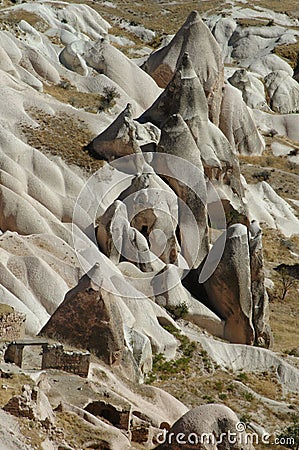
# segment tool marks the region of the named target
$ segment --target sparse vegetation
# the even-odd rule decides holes
[[[179,354],[178,358],[168,361],[162,353],[156,354],[153,359],[153,367],[152,371],[148,376],[147,382],[148,384],[159,379],[164,380],[169,379],[172,375],[176,374],[180,374],[183,372],[188,372],[189,368],[189,364],[193,356],[197,346],[195,342],[191,342],[188,337],[182,334],[174,328],[166,325],[165,329],[173,334],[180,342],[179,350]]]
[[[298,56],[299,50],[299,40],[297,43],[291,44],[286,44],[275,47],[274,52],[276,54],[286,61],[289,65],[290,64],[292,68],[295,68],[297,63]]]
[[[93,113],[95,114],[99,112],[100,105],[105,101],[103,95],[96,93],[79,92],[71,83],[66,80],[62,80],[58,85],[52,84],[44,84],[44,93],[49,94],[61,102],[69,104],[74,107],[78,109],[83,109],[87,112]]]
[[[120,96],[116,88],[106,86],[103,90],[103,94],[104,94],[101,99],[101,102],[99,106],[99,111],[107,111],[113,107],[116,103],[116,99],[120,97]]]
[[[279,299],[282,303],[286,298],[286,297],[291,290],[295,289],[298,284],[298,280],[291,276],[288,271],[285,267],[277,267],[276,270],[279,276],[278,279],[280,286],[280,295]]]
[[[278,439],[279,437],[281,443],[284,447],[289,448],[294,450],[298,450],[299,448],[299,423],[298,416],[294,415],[293,414],[292,423],[292,424],[288,426],[279,434]]]
[[[94,137],[83,120],[78,119],[74,116],[60,113],[56,115],[51,115],[37,109],[33,109],[28,112],[34,120],[38,123],[38,127],[33,127],[22,123],[21,128],[29,145],[30,145],[46,154],[50,154],[56,156],[60,156],[63,160],[69,164],[77,165],[82,168],[87,172],[95,172],[103,165],[103,161],[94,159],[83,149]]]
[[[188,305],[184,302],[182,302],[175,306],[170,306],[169,304],[166,308],[167,311],[176,319],[180,319],[186,317],[188,313]]]

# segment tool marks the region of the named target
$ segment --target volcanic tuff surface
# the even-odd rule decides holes
[[[1,343],[1,407],[19,418],[15,419],[0,409],[2,448],[113,448],[155,448],[161,428],[196,433],[227,431],[239,419],[259,433],[280,431],[293,413],[298,413],[298,349],[297,332],[298,285],[293,276],[272,269],[284,262],[291,269],[299,254],[298,185],[299,114],[298,53],[299,20],[295,2],[282,5],[260,1],[255,7],[237,2],[208,4],[145,2],[112,2],[91,3],[29,2],[14,5],[4,0],[0,10],[0,234],[0,302],[26,315],[26,338],[39,335],[52,341],[61,341],[70,349],[89,350],[92,354],[88,379],[54,370],[40,371],[39,355],[28,349],[22,369],[3,361],[5,345]],[[206,417],[208,430],[193,426],[202,413]],[[287,278],[292,282],[282,303],[282,289]],[[213,428],[214,414],[220,426]]]

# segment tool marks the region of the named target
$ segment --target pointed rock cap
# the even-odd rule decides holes
[[[126,108],[123,110],[110,126],[106,129],[87,146],[88,150],[94,155],[100,158],[110,161],[123,156],[141,152],[141,151],[136,138],[136,126],[133,120],[132,104],[127,104]]]
[[[194,140],[190,130],[180,114],[174,114],[166,121],[162,129],[160,142],[157,148],[157,152],[165,153],[174,155],[185,159],[199,168],[200,171],[203,172],[203,167],[201,161],[201,157],[199,149]]]
[[[202,86],[197,76],[187,52],[182,57],[178,67],[172,79],[163,92],[149,109],[142,114],[138,121],[144,123],[148,121],[153,123],[161,128],[171,115],[180,114],[184,120],[190,120],[196,117],[203,121],[208,121],[208,111],[206,97]]]
[[[224,77],[224,67],[222,61],[222,56],[220,47],[209,29],[202,21],[197,11],[192,11],[181,28],[167,46],[163,47],[152,54],[150,56],[143,66],[144,70],[148,72],[156,81],[159,86],[165,88],[170,81],[176,70],[184,53],[188,52],[196,73],[203,87],[205,94],[209,101],[209,111],[211,120],[218,126],[221,101],[222,88]]]

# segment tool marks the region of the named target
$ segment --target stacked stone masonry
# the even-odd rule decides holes
[[[0,341],[9,342],[23,337],[25,332],[25,326],[26,316],[23,314],[17,312],[11,307],[7,305],[1,305],[0,312]]]
[[[87,377],[88,375],[90,360],[90,352],[81,352],[65,351],[63,345],[59,344],[48,345],[48,344],[43,346],[42,369],[47,369],[52,368],[76,374],[82,377]]]

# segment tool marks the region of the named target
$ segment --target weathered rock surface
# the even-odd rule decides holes
[[[108,364],[120,365],[124,349],[124,338],[123,323],[119,309],[112,295],[92,283],[88,275],[84,275],[77,286],[68,292],[64,300],[41,331],[40,334],[46,336],[59,338],[77,347],[87,349],[94,352],[97,356],[101,358]],[[82,317],[84,317],[84,321],[82,324]]]
[[[157,166],[159,172],[167,179],[169,184],[182,201],[178,203],[181,244],[181,254],[189,264],[189,267],[197,267],[208,253],[208,233],[206,204],[207,200],[206,182],[200,152],[186,123],[180,115],[172,115],[162,128],[161,137],[157,148],[157,152],[175,156],[176,158],[170,158],[169,161],[162,158],[159,165],[159,160]],[[185,239],[188,235],[188,228],[192,231],[190,214],[193,216],[197,225],[198,237],[198,254],[194,256],[194,244],[189,239]],[[187,179],[191,181],[188,187],[183,181],[183,165],[178,158],[182,158],[188,161],[192,167],[194,174],[195,175]],[[177,177],[181,173],[181,180]]]
[[[48,399],[46,395],[39,387],[35,386],[32,388],[28,385],[24,385],[22,388],[22,394],[17,396],[13,396],[9,401],[3,408],[4,410],[17,417],[25,417],[30,420],[34,420],[39,421],[47,426],[48,428],[55,423],[55,415],[50,404]]]
[[[155,254],[165,263],[174,263],[177,259],[180,247],[176,235],[176,229],[178,222],[178,204],[177,199],[172,190],[152,171],[138,175],[133,179],[130,187],[122,193],[120,197],[126,204],[131,225],[144,235],[151,244],[150,249]]]
[[[261,154],[265,148],[265,144],[263,139],[258,130],[252,113],[243,100],[241,92],[229,84],[226,84],[223,91],[223,95],[220,118],[220,122],[219,126],[223,133],[236,151],[241,154]]]
[[[242,91],[242,97],[247,106],[251,108],[255,108],[264,110],[269,112],[269,107],[266,100],[265,95],[265,90],[263,82],[253,74],[249,72],[244,69],[240,69],[235,71],[233,75],[229,79],[228,77],[228,82],[235,87]]]
[[[208,110],[203,89],[199,80],[194,70],[190,58],[185,53],[173,78],[164,91],[152,106],[138,119],[142,122],[150,121],[158,126],[163,128],[170,115],[175,115],[179,114],[188,126],[199,149],[205,173],[213,184],[220,198],[223,202],[228,217],[233,210],[242,216],[246,215],[245,209],[242,199],[242,190],[239,180],[240,173],[237,159],[230,144],[222,132],[208,119]]]
[[[252,321],[253,307],[251,288],[250,259],[247,229],[243,224],[232,225],[228,228],[225,248],[220,262],[212,276],[206,281],[205,286],[208,295],[210,306],[225,322],[224,333],[224,337],[231,342],[247,344],[253,344],[255,337],[255,333]]]
[[[126,207],[123,202],[117,200],[107,209],[103,216],[99,217],[97,221],[98,226],[97,231],[97,240],[101,249],[109,258],[115,264],[119,263],[121,258],[132,262],[144,272],[150,272],[154,270],[154,262],[155,258],[153,253],[150,252],[149,245],[145,237],[135,228],[131,226],[129,221]]]
[[[121,52],[111,45],[109,43],[106,39],[99,39],[84,55],[87,64],[93,68],[98,72],[104,74],[118,85],[143,108],[148,108],[161,92],[154,80]],[[145,84],[147,88],[145,93],[144,89]],[[132,79],[134,79],[134,83],[130,83]]]
[[[273,342],[273,337],[269,323],[269,307],[268,296],[265,285],[264,262],[263,258],[262,237],[262,231],[257,221],[252,219],[249,229],[250,237],[249,243],[250,253],[251,285],[251,289],[253,304],[253,316],[252,320],[255,331],[255,344],[268,348],[272,346]]]
[[[192,297],[188,291],[181,283],[179,271],[176,266],[166,266],[159,274],[159,283],[163,283],[164,288],[162,293],[156,296],[155,299],[156,303],[163,307],[175,315],[179,316],[178,312],[182,307],[184,310],[183,318],[210,332],[213,336],[224,337],[224,322],[215,314],[198,300]],[[152,282],[155,283],[155,277]]]
[[[219,117],[221,98],[221,92],[223,81],[223,68],[220,50],[216,41],[205,24],[201,20],[197,11],[192,11],[184,24],[169,44],[153,53],[143,66],[143,69],[151,75],[161,87],[165,88],[172,78],[178,66],[180,65],[182,56],[186,52],[188,53],[195,69],[197,75],[203,87],[208,101],[210,118],[217,126]]]
[[[200,343],[214,361],[223,368],[230,369],[235,371],[240,370],[247,372],[261,372],[265,370],[274,370],[277,378],[287,393],[290,392],[298,393],[299,369],[291,365],[275,353],[267,349],[246,345],[226,343],[214,339],[208,338],[203,336],[199,337],[195,334],[185,329],[186,334],[192,339]]]
[[[116,158],[140,152],[140,147],[143,146],[157,143],[159,139],[160,133],[159,129],[152,124],[145,124],[143,125],[133,120],[133,114],[132,107],[129,103],[123,112],[119,115],[111,125],[98,136],[87,146],[88,150],[98,158],[110,161]]]
[[[288,237],[299,232],[299,221],[290,205],[276,193],[274,189],[266,182],[264,181],[255,184],[248,184],[244,183],[246,199],[249,205],[249,216],[251,220],[257,219],[260,222],[267,223],[272,228],[280,230],[284,235]]]
[[[282,114],[297,113],[299,110],[299,85],[297,81],[292,78],[293,77],[281,70],[277,70],[268,74],[265,78],[265,86],[268,92],[270,100],[270,106],[273,111],[278,112]]]
[[[161,441],[165,436],[165,441],[155,449],[164,450],[170,450],[188,449],[190,448],[208,450],[219,447],[216,443],[221,443],[226,448],[232,448],[229,436],[231,432],[237,441],[233,444],[233,448],[237,449],[250,450],[254,449],[250,441],[246,443],[245,431],[238,431],[237,425],[240,421],[236,414],[229,407],[219,404],[208,404],[199,406],[190,410],[175,423],[170,429],[168,433],[161,433]]]
[[[1,424],[0,431],[1,445],[3,450],[30,450],[30,446],[26,443],[26,437],[21,433],[18,420],[10,414],[0,409],[0,420]]]

